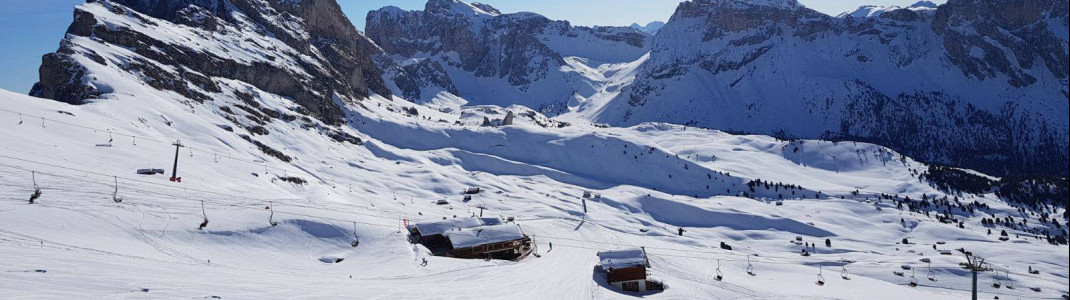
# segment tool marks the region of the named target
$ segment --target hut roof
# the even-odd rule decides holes
[[[518,225],[494,225],[449,232],[445,234],[449,239],[454,249],[459,249],[472,247],[482,245],[509,241],[521,239],[525,236]]]
[[[410,230],[414,228],[417,229],[422,236],[429,236],[442,234],[460,228],[469,228],[478,227],[484,225],[484,221],[478,218],[455,218],[438,221],[414,223],[408,226]]]
[[[601,251],[597,254],[600,260],[600,263],[604,269],[616,269],[634,267],[645,267],[647,263],[645,252],[642,248],[633,248],[632,249],[614,250]]]

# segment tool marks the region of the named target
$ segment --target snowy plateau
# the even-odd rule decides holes
[[[630,27],[583,27],[529,13],[504,13],[489,5],[451,0],[430,0],[421,12],[387,7],[368,13],[366,32],[357,31],[334,0],[96,0],[75,6],[73,20],[57,51],[43,56],[39,81],[28,95],[0,90],[0,299],[968,299],[975,283],[980,299],[1067,299],[1070,259],[1067,243],[1067,0],[951,0],[940,6],[925,1],[905,8],[868,6],[835,17],[817,13],[792,0],[699,0],[683,2],[669,23]],[[611,267],[626,268],[639,261],[649,291],[627,291],[611,282]],[[521,257],[508,260],[489,252],[503,241]],[[440,232],[446,245],[413,234]],[[461,250],[484,251],[469,260]]]

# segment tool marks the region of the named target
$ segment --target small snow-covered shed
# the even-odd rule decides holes
[[[605,275],[606,280],[609,284],[626,291],[640,292],[649,290],[654,288],[654,284],[647,281],[647,270],[649,263],[644,249],[640,248],[634,248],[630,249],[602,251],[597,253],[600,261],[600,268]]]
[[[519,225],[497,225],[474,227],[445,233],[452,249],[447,252],[447,256],[458,258],[480,258],[491,259],[520,260],[530,254],[532,249],[532,243],[530,238],[524,234]]]

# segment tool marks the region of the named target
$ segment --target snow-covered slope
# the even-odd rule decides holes
[[[93,34],[69,34],[55,58],[82,73],[55,87],[96,87],[74,104],[0,91],[0,230],[0,298],[197,298],[218,299],[311,298],[364,298],[677,299],[962,299],[970,282],[956,247],[987,258],[992,269],[1010,272],[1009,288],[990,288],[994,272],[981,273],[983,298],[1053,298],[1067,293],[1070,248],[1047,243],[1044,233],[1065,239],[1066,205],[1053,198],[1035,205],[1009,203],[997,197],[992,177],[968,170],[951,173],[982,182],[981,187],[952,180],[953,189],[941,188],[926,164],[874,144],[809,140],[785,141],[766,136],[733,134],[664,123],[642,123],[627,127],[598,126],[580,118],[552,118],[524,106],[467,105],[479,103],[444,93],[422,104],[375,92],[369,79],[321,86],[309,79],[363,58],[342,55],[360,53],[309,48],[307,56],[258,26],[239,27],[252,10],[223,5],[225,36],[170,21],[182,19],[164,8],[103,0],[78,7]],[[410,244],[401,228],[405,223],[480,216],[514,221],[536,242],[538,255],[516,262],[453,259],[433,256],[424,246]],[[651,275],[668,286],[663,292],[639,294],[616,291],[597,270],[597,251],[645,247],[651,263]],[[227,59],[207,60],[241,68],[268,59],[298,85],[280,91],[240,73],[195,71],[211,68],[197,61],[216,56]],[[600,65],[592,74],[607,95],[629,85],[648,55],[634,61]],[[323,1],[263,1],[257,10],[292,6],[299,13]],[[289,14],[290,32],[313,32],[315,21]],[[134,32],[156,47],[132,45],[112,32]],[[472,4],[467,11],[479,18],[501,15],[488,5]],[[327,102],[301,102],[300,91],[332,95]],[[591,110],[608,99],[594,98],[578,105],[577,111]],[[216,1],[193,1],[184,10],[200,11]],[[344,92],[362,83],[370,87],[367,96]],[[485,190],[466,201],[461,192],[473,186]],[[166,174],[136,175],[137,169],[162,168]],[[373,61],[386,74],[392,63]],[[57,100],[77,94],[61,88]],[[815,245],[802,257],[803,243]],[[29,204],[36,187],[43,193]],[[172,171],[183,180],[169,182]],[[146,73],[146,65],[164,70]],[[383,58],[369,53],[367,62]]]
[[[1067,0],[1015,1],[951,1],[934,9],[928,4],[903,9],[870,7],[857,12],[861,16],[831,17],[806,8],[793,1],[696,0],[682,3],[668,24],[655,36],[651,53],[635,76],[634,84],[581,116],[605,123],[625,126],[656,121],[799,138],[823,138],[868,141],[888,146],[924,160],[974,168],[997,174],[1043,174],[1066,176],[1068,157],[1068,58]]]
[[[361,139],[362,144],[339,142],[297,123],[270,120],[271,135],[260,138],[293,159],[287,163],[217,125],[228,121],[207,104],[186,105],[146,86],[141,90],[78,107],[0,91],[4,118],[0,151],[0,195],[0,260],[5,267],[0,286],[5,295],[51,298],[122,296],[176,298],[402,297],[427,298],[515,297],[532,299],[631,298],[605,285],[594,270],[597,251],[642,246],[649,250],[653,275],[667,284],[668,290],[647,296],[655,299],[704,298],[960,299],[969,279],[958,265],[962,255],[942,256],[936,251],[963,248],[988,258],[995,268],[1012,271],[1014,290],[983,288],[982,296],[1052,297],[1065,292],[1068,249],[1022,235],[1003,242],[980,224],[983,217],[1021,216],[1017,209],[991,195],[961,195],[964,204],[976,201],[989,207],[972,214],[954,207],[951,214],[966,225],[963,230],[920,213],[897,210],[893,200],[876,200],[880,194],[936,199],[945,195],[913,175],[926,166],[878,146],[814,141],[791,143],[761,136],[742,136],[665,124],[645,124],[630,128],[603,128],[577,124],[560,128],[538,124],[543,117],[520,112],[514,124],[498,128],[470,124],[470,112],[447,113],[377,96],[345,108],[352,128],[339,129]],[[484,206],[483,216],[512,217],[534,238],[541,255],[517,263],[432,257],[422,246],[412,246],[398,230],[401,217],[411,222],[477,215]],[[137,168],[170,168],[176,138],[186,146],[179,154],[179,183],[167,182],[167,175],[135,176]],[[893,275],[904,264],[918,268],[919,288],[907,287],[910,278]],[[745,183],[754,180],[800,186],[796,191],[781,187],[751,191]],[[820,245],[809,256],[799,256],[795,238]],[[35,181],[44,193],[34,205],[25,204]],[[475,186],[487,191],[465,202],[459,192]],[[598,194],[583,211],[580,198],[586,190]],[[934,281],[927,281],[929,266],[921,258],[931,259]],[[711,281],[718,265],[726,280]],[[205,230],[195,229],[206,215],[210,222]],[[826,276],[826,286],[815,285],[819,272]],[[757,276],[746,275],[748,257]],[[732,252],[718,248],[721,241],[734,247]],[[1037,275],[1026,275],[1029,266],[1043,271]],[[349,247],[355,234],[361,242],[358,248]],[[850,281],[838,277],[845,265]],[[305,184],[290,183],[287,178],[301,178]],[[437,199],[447,199],[450,205],[435,205]],[[905,237],[916,244],[896,244]],[[1031,221],[1029,228],[1047,228]]]
[[[457,0],[430,0],[423,11],[405,11],[395,7],[387,7],[368,13],[366,32],[402,68],[387,76],[388,81],[394,83],[396,92],[410,100],[426,102],[445,93],[464,98],[474,104],[508,105],[519,104],[553,115],[560,114],[597,93],[605,76],[598,71],[602,65],[635,61],[649,50],[650,35],[628,27],[577,27],[566,21],[553,21],[535,13],[502,14],[497,9],[483,4],[470,4]]]

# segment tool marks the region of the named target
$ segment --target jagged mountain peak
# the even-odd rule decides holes
[[[461,15],[466,17],[485,16],[489,16],[491,17],[501,15],[501,12],[492,6],[480,3],[469,3],[458,0],[429,0],[425,6],[425,12],[430,13],[443,13],[453,15]]]
[[[939,7],[939,5],[935,3],[930,1],[923,0],[915,3],[907,7],[910,8],[930,8],[934,9],[938,7]]]

